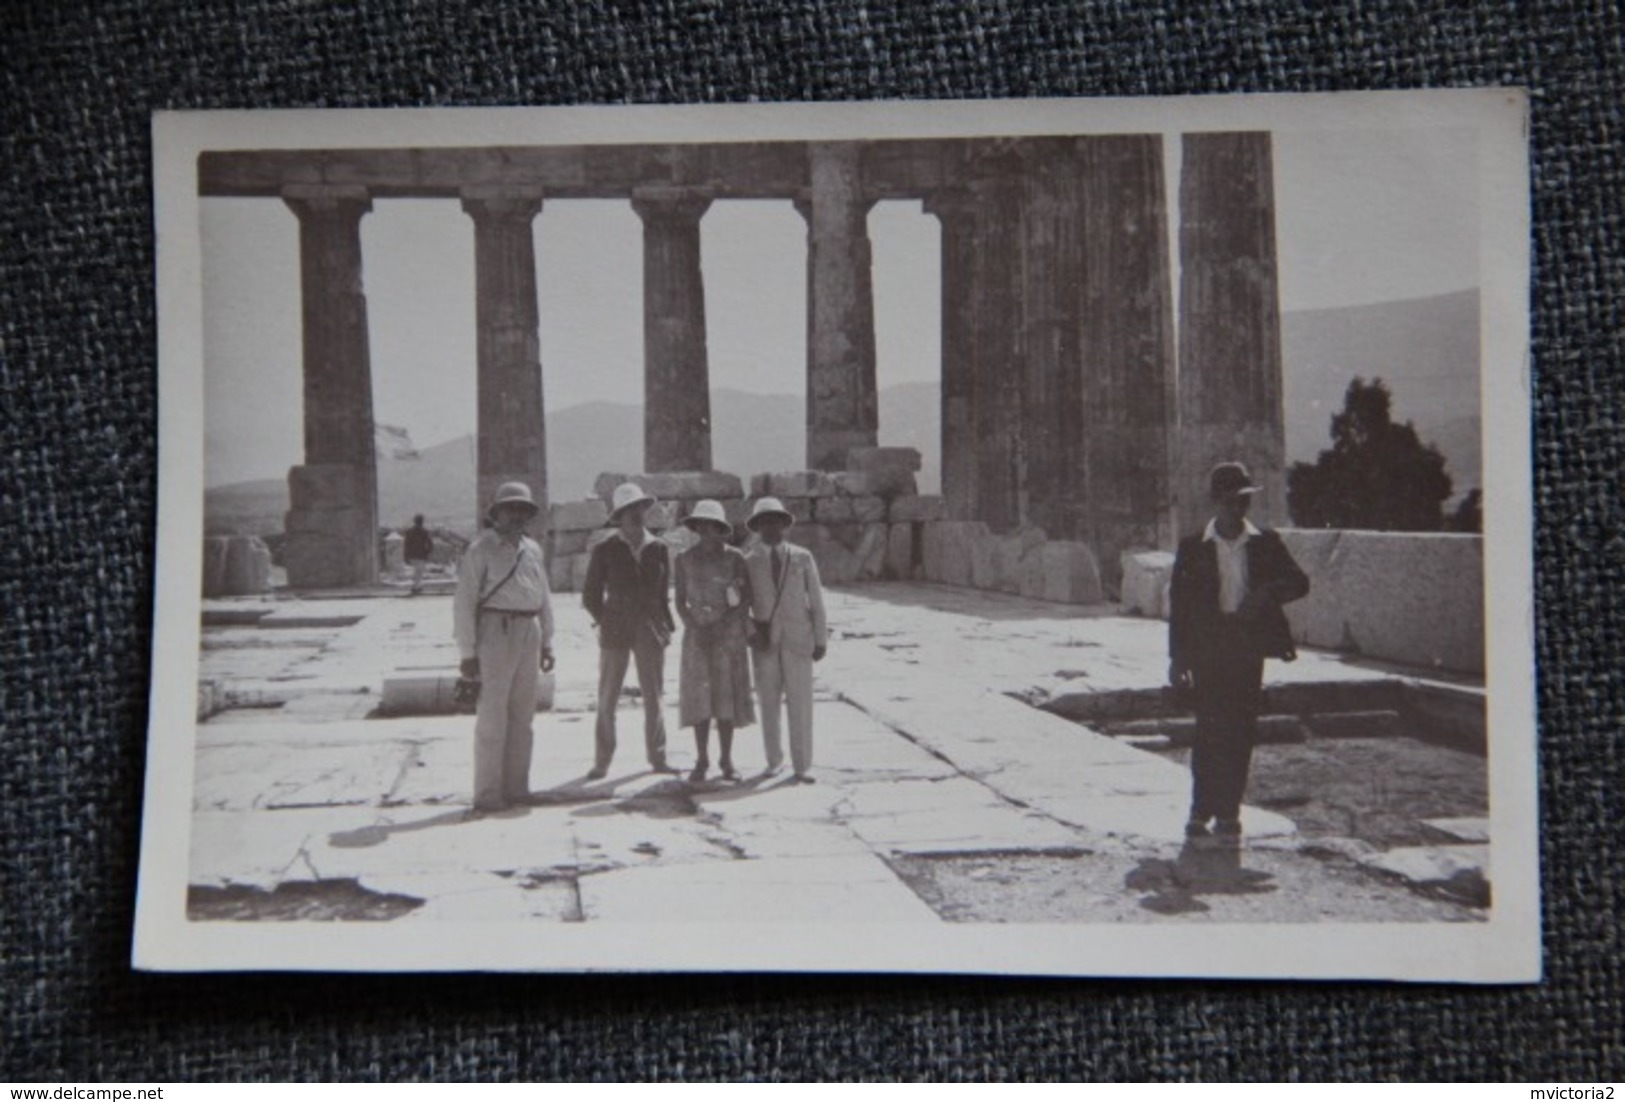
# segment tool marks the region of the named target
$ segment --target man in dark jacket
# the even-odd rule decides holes
[[[664,652],[675,628],[668,600],[671,571],[668,545],[648,531],[644,518],[656,499],[631,482],[616,488],[609,523],[618,530],[593,548],[583,589],[583,604],[597,627],[600,646],[600,673],[595,731],[595,764],[588,777],[596,780],[606,775],[616,747],[616,707],[630,661],[635,663],[645,715],[645,738],[648,763],[658,772],[671,772],[666,759],[666,736],[662,708]]]
[[[1282,605],[1307,595],[1309,583],[1276,531],[1256,528],[1246,517],[1256,487],[1242,463],[1221,463],[1210,473],[1210,495],[1216,513],[1202,534],[1186,537],[1179,546],[1170,589],[1170,683],[1194,694],[1197,726],[1191,759],[1193,795],[1186,836],[1201,837],[1213,832],[1229,838],[1240,837],[1240,807],[1246,788],[1261,701],[1263,662],[1267,656],[1292,661],[1296,655]]]

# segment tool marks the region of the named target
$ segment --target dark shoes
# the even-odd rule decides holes
[[[586,775],[586,780],[599,780],[604,779],[607,775],[607,768],[594,766]]]

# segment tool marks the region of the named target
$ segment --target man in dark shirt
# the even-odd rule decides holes
[[[413,525],[405,532],[403,549],[405,562],[413,569],[411,592],[414,596],[421,592],[425,569],[433,554],[433,538],[426,528],[423,515],[419,514],[414,517]]]
[[[666,760],[666,736],[662,708],[664,653],[675,627],[667,598],[671,571],[668,545],[650,533],[644,520],[655,499],[633,483],[624,483],[614,491],[609,522],[618,532],[593,547],[583,591],[583,604],[597,627],[600,646],[600,673],[595,731],[595,762],[588,778],[599,779],[606,775],[616,747],[616,707],[630,661],[635,663],[645,715],[645,741],[648,764],[657,772],[672,772]]]
[[[1193,799],[1185,834],[1191,837],[1208,837],[1210,821],[1216,834],[1233,839],[1240,836],[1240,806],[1246,789],[1262,694],[1263,661],[1267,656],[1292,661],[1296,656],[1282,605],[1307,595],[1309,583],[1276,531],[1258,528],[1245,518],[1256,488],[1242,463],[1221,463],[1210,473],[1210,495],[1216,512],[1203,533],[1185,538],[1179,545],[1170,586],[1170,682],[1178,689],[1194,693],[1197,727],[1192,751]]]

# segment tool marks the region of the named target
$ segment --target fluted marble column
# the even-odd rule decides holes
[[[483,514],[501,483],[518,480],[527,484],[544,510],[547,502],[545,415],[539,344],[539,312],[533,222],[543,203],[541,190],[507,187],[469,188],[462,190],[462,206],[473,220],[475,234],[477,362],[478,377],[477,514]]]
[[[860,147],[852,143],[813,144],[809,150],[810,190],[797,207],[808,222],[807,456],[810,469],[841,469],[850,447],[874,445],[878,439],[878,404],[870,242],[866,219],[873,201],[863,194]]]
[[[1083,475],[1088,512],[1086,537],[1094,547],[1108,588],[1116,588],[1121,551],[1171,546],[1170,430],[1174,417],[1174,344],[1171,270],[1161,135],[1126,134],[1077,138],[1083,225],[1085,271],[1081,335],[1086,374],[1077,470]]]
[[[1268,132],[1190,133],[1183,137],[1180,246],[1181,272],[1178,403],[1179,407],[1178,514],[1183,532],[1194,531],[1208,515],[1207,474],[1215,463],[1233,459],[1247,463],[1262,490],[1253,508],[1263,522],[1285,523],[1282,376],[1271,136]]]
[[[975,425],[976,393],[976,328],[971,322],[974,297],[975,242],[975,210],[972,196],[962,188],[946,188],[930,196],[924,203],[925,212],[938,218],[941,225],[941,450],[942,494],[949,517],[959,520],[977,519],[979,501],[977,467],[979,448]]]
[[[652,188],[635,190],[632,205],[644,227],[645,471],[710,470],[712,465],[708,364],[704,288],[701,267],[700,220],[712,201],[707,194],[686,188]]]
[[[366,303],[363,286],[360,220],[372,207],[365,188],[305,185],[284,187],[282,197],[299,220],[300,235],[305,463],[289,471],[290,509],[286,517],[285,561],[290,587],[321,588],[374,583],[378,580],[376,459]]]
[[[1080,538],[1080,512],[1085,494],[1079,478],[1084,383],[1079,320],[1082,299],[1083,247],[1074,138],[1027,138],[1020,143],[1022,201],[1021,218],[1022,433],[1019,439],[1025,508],[1022,520],[1043,528],[1054,539]]]
[[[1010,531],[1028,519],[1027,476],[1022,440],[1024,413],[1024,343],[1021,319],[1023,178],[1020,160],[1004,142],[994,142],[973,168],[975,175],[968,186],[974,211],[970,299],[967,324],[973,329],[975,392],[973,419],[977,449],[977,517],[996,531]]]

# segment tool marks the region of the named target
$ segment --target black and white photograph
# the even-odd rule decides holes
[[[1123,100],[169,113],[155,116],[161,496],[150,727],[134,963],[148,970],[850,971],[1530,982],[1540,979],[1529,424],[1527,102],[1520,91],[1484,90]]]

